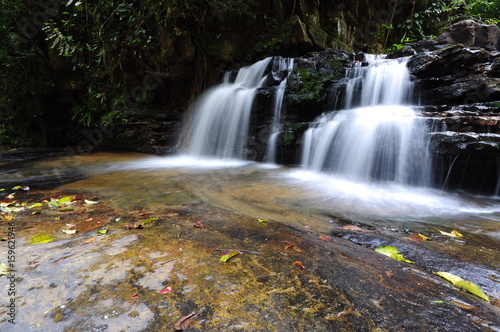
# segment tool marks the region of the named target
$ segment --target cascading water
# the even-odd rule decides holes
[[[268,143],[265,157],[265,161],[269,163],[275,163],[276,152],[277,140],[281,131],[281,117],[282,111],[283,99],[285,92],[287,81],[287,77],[281,81],[281,82],[276,91],[273,120],[271,126],[271,132]],[[278,72],[280,73],[286,71],[288,75],[293,69],[293,59],[289,58],[278,58]]]
[[[346,107],[357,107],[321,115],[304,135],[302,166],[314,171],[332,173],[357,181],[365,182],[375,180],[423,186],[430,184],[430,168],[427,145],[425,123],[417,119],[412,109],[404,104],[412,89],[406,64],[406,59],[396,60],[373,59],[369,67],[353,67],[347,74]]]
[[[260,85],[265,71],[272,58],[267,58],[248,67],[240,68],[234,83],[230,83],[227,74],[224,82],[204,93],[194,106],[194,113],[188,128],[190,138],[185,150],[188,155],[198,157],[202,156],[229,159],[243,159],[245,154],[251,108],[257,89]]]

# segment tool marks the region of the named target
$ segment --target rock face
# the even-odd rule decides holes
[[[471,47],[482,48],[489,51],[500,51],[500,30],[497,25],[493,24],[487,25],[478,23],[472,20],[465,20],[452,25],[438,37],[434,39],[428,38],[418,42],[413,47],[419,52],[433,51],[448,45],[462,44],[466,47]]]
[[[500,53],[486,48],[467,47],[463,44],[449,45],[443,43],[462,41],[468,45],[494,45],[491,41],[496,34],[494,28],[465,21],[453,26],[434,41],[435,50],[414,54],[407,63],[417,91],[413,104],[423,105],[416,109],[428,124],[430,136],[429,147],[434,157],[435,183],[445,184],[449,189],[462,189],[485,193],[495,193],[498,189],[498,180],[500,176]],[[294,71],[289,75],[284,105],[283,130],[280,136],[278,162],[295,165],[299,163],[303,133],[317,116],[327,111],[342,109],[344,104],[346,81],[345,77],[346,69],[357,63],[364,64],[365,57],[363,53],[355,54],[328,49],[320,52],[313,52],[296,59]],[[258,149],[265,149],[270,117],[269,112],[267,118],[259,118],[254,135],[256,142],[262,142]],[[275,81],[259,94],[261,102],[256,104],[258,108],[264,108],[272,99],[273,89],[280,81]],[[472,40],[466,40],[458,35],[460,28],[468,27]],[[490,32],[487,39],[477,37],[484,31]],[[261,109],[258,114],[267,113]]]

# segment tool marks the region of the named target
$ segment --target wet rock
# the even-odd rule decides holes
[[[467,133],[445,132],[431,133],[430,147],[433,152],[440,154],[453,155],[457,155],[465,153],[482,153],[480,154],[498,153],[500,145],[500,134],[485,134]]]

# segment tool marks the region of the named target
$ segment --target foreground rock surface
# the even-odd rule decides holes
[[[188,331],[431,331],[497,331],[500,314],[498,284],[500,279],[498,241],[487,236],[464,233],[464,239],[453,239],[435,233],[429,223],[414,224],[411,228],[377,227],[354,220],[318,214],[309,216],[309,220],[329,220],[321,232],[309,227],[292,226],[273,218],[263,223],[254,216],[216,207],[205,200],[201,193],[191,192],[173,180],[170,188],[159,182],[156,195],[138,195],[136,199],[120,198],[112,187],[119,183],[132,192],[147,190],[128,174],[116,171],[66,184],[52,189],[32,188],[30,193],[17,194],[17,199],[32,202],[55,197],[79,194],[98,204],[75,203],[73,211],[63,212],[42,208],[34,215],[30,209],[15,215],[16,231],[16,326],[11,325],[5,316],[0,319],[0,330],[5,331],[148,331],[172,330],[177,319],[203,308],[203,312],[189,325]],[[454,272],[479,284],[491,299],[490,303],[459,290],[434,274],[437,270]],[[374,248],[384,245],[396,245],[413,264],[400,262],[375,252]],[[26,243],[31,237],[42,232],[54,235],[54,242],[35,245]],[[418,232],[432,233],[433,241],[420,243],[409,240],[408,235]],[[224,263],[218,260],[225,253],[223,249],[236,250],[239,254]],[[76,235],[67,235],[60,231],[69,224],[79,230]],[[134,227],[152,216],[157,219],[141,228]],[[0,276],[0,288],[7,289],[9,280]],[[95,230],[107,229],[107,234],[99,235]],[[4,222],[0,231],[5,234],[7,226]],[[440,225],[448,229],[454,225]]]

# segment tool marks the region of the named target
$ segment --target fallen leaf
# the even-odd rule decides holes
[[[105,229],[99,230],[97,230],[97,233],[100,234],[106,234],[108,230],[106,227]]]
[[[431,238],[426,236],[419,233],[417,234],[425,241],[431,240]]]
[[[153,222],[157,220],[157,218],[149,218],[147,219],[140,224],[142,226],[146,225]]]
[[[9,275],[10,272],[7,264],[1,263],[0,264],[0,276],[3,275]]]
[[[9,215],[2,215],[1,218],[3,222],[7,222],[11,221],[14,217],[15,216]]]
[[[199,220],[196,220],[193,224],[194,227],[201,228],[205,228],[205,226],[201,219],[197,219]]]
[[[239,254],[239,252],[234,250],[220,257],[220,262],[226,262],[231,258]]]
[[[434,273],[440,276],[453,284],[460,281],[462,281],[464,280],[460,277],[450,273],[446,272],[436,272]]]
[[[164,289],[159,292],[163,294],[167,293],[171,293],[172,291],[172,287],[168,287]]]
[[[70,207],[66,206],[68,207],[64,207],[57,210],[60,212],[67,212],[74,211],[74,208]]]
[[[84,199],[85,203],[90,205],[93,204],[97,204],[98,202],[97,201],[93,201],[85,199],[85,201]]]
[[[300,261],[296,261],[292,263],[293,265],[297,266],[302,270],[306,269],[305,268],[305,267]]]
[[[450,273],[446,272],[436,272],[434,273],[442,277],[457,287],[465,290],[489,302],[491,302],[490,301],[487,295],[482,291],[480,287],[473,283],[465,280],[460,277]]]
[[[396,260],[404,262],[413,264],[415,262],[405,259],[404,256],[401,254],[393,254],[388,256]]]
[[[422,237],[421,237],[417,234],[413,234],[409,236],[408,239],[415,242],[422,243],[423,241]]]
[[[83,242],[83,244],[86,244],[91,242],[95,240],[97,238],[95,237],[91,238],[90,238]]]
[[[151,213],[146,213],[142,212],[144,213],[139,213],[139,216],[149,216],[153,214]]]
[[[122,220],[122,218],[117,218],[116,217],[115,222],[118,222]]]
[[[71,235],[76,234],[77,230],[64,230],[63,228],[62,232],[64,232],[66,234]]]
[[[75,224],[66,223],[66,226],[70,228],[74,227],[77,225]]]
[[[268,218],[262,219],[258,218],[258,221],[264,223],[266,223],[270,220]]]
[[[73,200],[74,196],[74,195],[70,196],[67,196],[62,198],[58,200],[57,201],[58,204],[65,204],[69,203]]]
[[[440,230],[436,228],[436,230],[440,232],[443,235],[455,238],[459,237],[463,237],[463,235],[458,232],[455,230],[454,230],[450,233],[443,231]]]
[[[296,246],[293,244],[291,244],[284,247],[285,251],[286,250],[294,248]]]
[[[47,243],[53,241],[53,239],[49,234],[45,233],[42,233],[35,236],[30,239],[29,244],[38,244]]]
[[[25,191],[29,191],[30,189],[30,187],[28,186],[22,186],[21,189]]]
[[[89,219],[84,220],[84,222],[89,222],[95,220],[93,218],[89,218]]]
[[[138,296],[140,295],[136,294],[132,296],[131,299],[135,299],[140,297]]]
[[[341,227],[344,229],[354,230],[365,231],[365,230],[357,226],[353,225],[348,225]]]
[[[380,246],[375,249],[376,252],[383,254],[388,254],[390,255],[395,254],[399,254],[399,251],[397,247],[391,246]]]
[[[475,307],[468,304],[456,301],[452,301],[451,304],[455,305],[461,308],[462,309],[468,310],[472,310],[476,309]]]
[[[28,263],[30,265],[34,265],[38,263],[37,261],[33,261]]]
[[[203,307],[202,309],[197,312],[193,312],[187,315],[182,317],[175,322],[174,325],[174,329],[177,331],[181,331],[186,329],[192,322],[204,309]]]
[[[35,203],[27,207],[29,209],[41,207],[44,205],[41,203]]]
[[[400,253],[398,248],[393,246],[382,246],[375,249],[376,252],[380,253],[396,260],[408,263],[413,263],[415,262],[405,259],[403,255],[401,254]]]
[[[330,237],[326,235],[320,235],[319,238],[321,240],[327,242],[330,240]]]
[[[19,185],[14,187],[13,186],[12,190],[20,190],[22,187]]]
[[[73,202],[75,201],[84,199],[84,197],[82,195],[78,194],[76,195],[74,195],[71,201]]]

